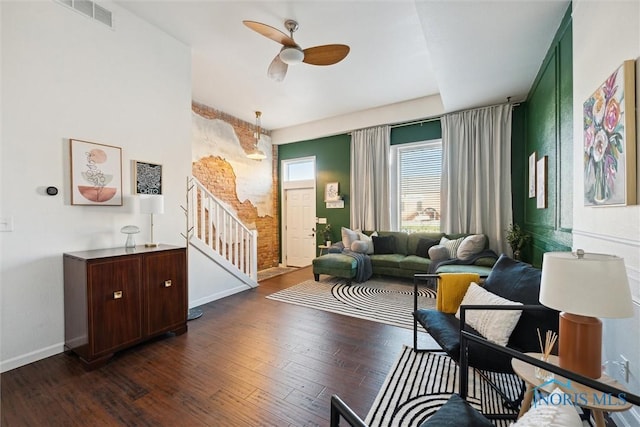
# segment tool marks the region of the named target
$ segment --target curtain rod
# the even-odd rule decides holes
[[[455,111],[446,113],[436,117],[428,118],[407,122],[402,123],[397,123],[389,125],[392,128],[407,126],[417,124],[421,124],[439,120],[445,115],[450,114],[454,114],[467,111],[471,111],[477,109],[489,108],[497,106],[504,105],[505,103],[496,104],[487,106],[468,109],[460,110]],[[519,106],[521,104],[518,102],[512,103],[510,102],[506,102],[513,107]]]
[[[391,129],[396,128],[418,124],[421,124],[441,120],[442,116],[450,114],[454,114],[462,112],[475,110],[478,109],[489,108],[502,105],[506,103],[500,103],[487,106],[473,108],[469,109],[459,110],[451,112],[446,113],[439,116],[428,118],[421,119],[407,122],[400,122],[388,125]],[[518,102],[512,102],[508,101],[507,103],[513,107],[519,106],[521,104]],[[381,125],[376,125],[365,128],[359,129],[357,130],[361,130],[380,126]],[[348,135],[351,135],[354,130],[350,130],[352,131],[347,132]]]

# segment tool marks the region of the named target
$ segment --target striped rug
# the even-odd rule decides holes
[[[442,353],[415,353],[410,347],[404,346],[402,352],[390,371],[373,405],[366,418],[366,423],[371,427],[407,427],[418,426],[445,404],[451,395],[459,391],[458,367],[454,360]],[[484,414],[517,414],[503,406],[501,397],[471,368],[470,370],[467,402]],[[508,396],[514,397],[519,394],[521,382],[516,375],[508,374],[487,373],[490,377]],[[508,426],[512,421],[495,421],[496,426]]]
[[[308,280],[273,294],[266,297],[270,299],[378,322],[410,329],[413,329],[413,281],[409,280],[376,277],[359,284],[346,285],[344,279],[329,277],[318,281]],[[420,308],[434,308],[436,294],[432,289],[420,287],[418,291],[418,303]]]

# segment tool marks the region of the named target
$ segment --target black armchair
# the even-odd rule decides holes
[[[473,409],[469,411],[470,405],[458,405],[460,401],[464,402],[467,392],[468,359],[470,344],[473,343],[509,357],[518,359],[568,379],[585,385],[598,391],[615,395],[624,394],[626,401],[640,407],[640,396],[583,376],[542,361],[507,347],[501,346],[488,341],[482,337],[463,330],[460,335],[462,351],[461,350],[460,368],[459,372],[460,376],[459,382],[461,386],[459,398],[454,395],[446,405],[452,404],[449,409],[453,408],[456,424],[461,427],[472,425],[479,425],[483,416]],[[331,397],[331,427],[339,427],[342,418],[352,427],[367,427],[363,420],[356,415],[336,394]],[[435,426],[430,419],[423,423],[421,427]],[[444,406],[438,413],[443,410]]]

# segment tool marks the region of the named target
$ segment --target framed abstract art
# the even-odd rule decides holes
[[[134,194],[147,194],[162,195],[162,165],[133,160],[133,172]]]
[[[74,139],[70,139],[71,205],[123,206],[122,188],[122,171],[121,148],[112,146]]]

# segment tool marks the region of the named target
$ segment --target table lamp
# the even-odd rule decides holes
[[[588,253],[580,249],[575,252],[547,252],[543,256],[540,296],[540,302],[544,305],[560,311],[558,356],[560,367],[596,379],[602,376],[601,356],[602,352],[602,323],[597,317],[614,318],[632,317],[633,313],[632,302],[624,260],[618,256]]]
[[[159,245],[154,241],[153,228],[154,225],[153,220],[153,214],[160,214],[164,213],[164,199],[162,195],[140,195],[140,213],[150,214],[150,235],[151,241],[145,244],[146,247],[155,247]]]

